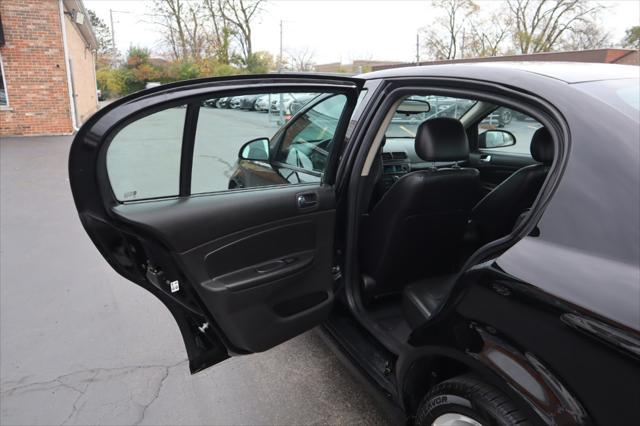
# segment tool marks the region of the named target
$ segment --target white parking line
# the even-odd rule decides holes
[[[408,129],[403,125],[400,125],[399,128],[403,130],[412,137],[415,137],[415,134]]]

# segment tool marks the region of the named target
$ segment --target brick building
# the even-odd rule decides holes
[[[314,72],[328,72],[357,73],[370,72],[374,67],[381,66],[386,66],[399,64],[402,62],[394,61],[368,60],[353,60],[351,63],[345,64],[338,62],[314,65]]]
[[[605,48],[601,49],[595,49],[575,51],[547,52],[528,54],[498,56],[492,57],[471,58],[447,60],[427,61],[421,61],[419,65],[430,65],[459,63],[480,62],[517,61],[569,62],[600,63],[606,63],[632,65],[640,65],[640,54],[638,50],[632,49]],[[394,68],[410,66],[416,66],[415,62],[411,63],[403,63],[375,64],[371,67],[373,71]]]
[[[66,134],[73,132],[98,108],[96,90],[95,67],[95,53],[97,42],[82,0],[0,0],[0,69],[2,77],[0,81],[0,136],[17,135]]]

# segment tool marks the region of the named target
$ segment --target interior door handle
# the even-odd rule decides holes
[[[481,155],[480,157],[480,161],[485,162],[490,162],[491,160],[491,155]]]
[[[316,193],[306,193],[302,194],[298,194],[296,197],[296,203],[299,209],[304,209],[314,207],[318,205],[318,198]]]

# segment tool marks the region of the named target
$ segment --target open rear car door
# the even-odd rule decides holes
[[[76,135],[70,151],[69,164],[70,185],[81,221],[92,241],[109,264],[122,276],[148,290],[164,303],[175,318],[184,339],[192,374],[234,355],[264,351],[321,323],[328,317],[333,303],[333,276],[335,203],[334,180],[338,155],[363,82],[352,78],[291,75],[268,75],[196,80],[171,84],[139,92],[110,104],[91,117]],[[283,181],[259,186],[194,193],[192,184],[195,171],[194,152],[196,133],[207,124],[203,112],[229,116],[231,110],[213,109],[223,97],[242,96],[254,102],[258,93],[284,93],[319,93],[325,96],[340,95],[342,99],[334,130],[322,144],[305,141],[306,150],[296,151],[296,164],[289,162],[289,173],[279,172]],[[278,156],[288,132],[304,127],[309,121],[303,108],[266,143],[270,154],[246,166],[246,170],[268,169],[270,164],[286,163],[291,156]],[[137,124],[155,117],[156,126],[165,126],[175,115],[180,130],[177,145],[161,150],[155,148],[165,140],[155,140],[153,127],[143,131]],[[231,118],[224,118],[209,127],[213,138],[222,137],[231,129],[240,125]],[[323,164],[319,179],[300,179],[300,173],[307,164]],[[173,185],[175,190],[145,193],[135,187],[160,183]],[[142,151],[150,162],[162,165],[135,175],[143,163],[131,162]],[[266,120],[275,115],[256,112],[237,112]],[[131,174],[145,181],[131,182]]]

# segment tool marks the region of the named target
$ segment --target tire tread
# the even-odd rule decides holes
[[[415,421],[415,425],[430,425],[428,418],[430,411],[428,409],[428,401],[437,396],[443,394],[452,394],[466,398],[474,402],[478,407],[482,408],[483,412],[478,414],[488,414],[497,418],[499,426],[524,426],[529,424],[525,415],[504,394],[494,387],[483,382],[474,375],[463,375],[441,382],[430,389],[421,402],[416,414]]]

